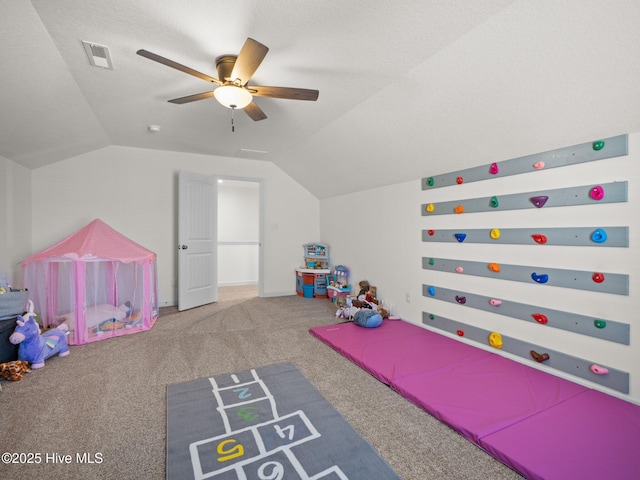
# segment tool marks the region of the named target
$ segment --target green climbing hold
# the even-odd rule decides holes
[[[435,315],[433,314],[429,314],[429,317],[431,320],[435,319]]]
[[[606,321],[600,319],[596,319],[594,322],[595,327],[601,329],[605,328],[606,326]]]
[[[593,142],[593,150],[598,151],[602,149],[604,147],[605,143],[604,141],[595,141],[597,142]]]
[[[434,179],[433,177],[429,177],[427,181],[427,183],[429,186],[433,186],[434,184]]]
[[[492,208],[496,208],[499,206],[499,202],[497,196],[493,196],[490,201],[490,205]]]
[[[434,258],[430,258],[429,260],[429,264],[432,265],[434,265],[435,261]]]

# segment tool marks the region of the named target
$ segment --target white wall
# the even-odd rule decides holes
[[[392,304],[392,311],[410,322],[421,325],[423,310],[574,356],[622,370],[630,373],[630,394],[626,395],[517,357],[511,358],[628,400],[640,403],[640,321],[637,316],[640,300],[640,243],[640,133],[629,136],[629,155],[585,164],[441,188],[423,192],[420,180],[321,200],[321,224],[322,240],[330,244],[333,265],[342,263],[351,268],[353,284],[365,278],[378,287],[378,297]],[[623,345],[536,324],[472,309],[422,296],[423,283],[485,295],[623,322],[631,325],[631,345]],[[422,257],[448,258],[593,271],[629,274],[630,280],[629,296],[602,294],[572,289],[536,285],[424,270],[420,267]],[[616,204],[527,210],[526,216],[520,211],[510,211],[428,217],[421,217],[420,204],[558,188],[603,183],[628,180],[628,203]],[[495,228],[511,228],[532,226],[551,227],[568,226],[630,226],[630,248],[577,247],[441,243],[422,243],[421,236],[422,229]],[[449,172],[444,163],[435,171],[424,170],[424,177]],[[353,213],[356,205],[360,205],[360,213]],[[412,302],[406,303],[407,293]],[[487,345],[485,349],[498,352]]]
[[[14,287],[22,287],[22,275],[20,260],[31,253],[31,171],[5,158],[0,155],[0,287],[3,278]]]
[[[241,182],[224,179],[218,186],[218,282],[219,286],[257,284],[259,280],[259,265],[260,187],[259,182]]]
[[[32,254],[47,247],[74,232],[94,219],[99,218],[126,236],[158,254],[159,300],[161,306],[177,304],[177,174],[181,170],[204,174],[264,179],[264,296],[295,294],[295,280],[294,269],[300,262],[303,244],[319,237],[319,201],[276,166],[269,162],[110,146],[32,171],[33,243]]]

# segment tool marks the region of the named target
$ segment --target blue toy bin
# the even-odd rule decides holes
[[[314,285],[304,285],[303,288],[303,293],[305,298],[314,298]]]

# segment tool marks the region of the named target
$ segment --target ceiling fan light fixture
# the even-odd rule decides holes
[[[241,87],[233,85],[223,85],[216,88],[213,92],[216,99],[219,103],[228,108],[243,109],[252,102],[253,97],[249,91]]]

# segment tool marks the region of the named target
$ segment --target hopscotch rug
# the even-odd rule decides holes
[[[342,416],[292,364],[284,363],[167,386],[167,459],[166,471],[168,480],[205,479],[230,480],[401,480],[370,444],[365,441]]]

